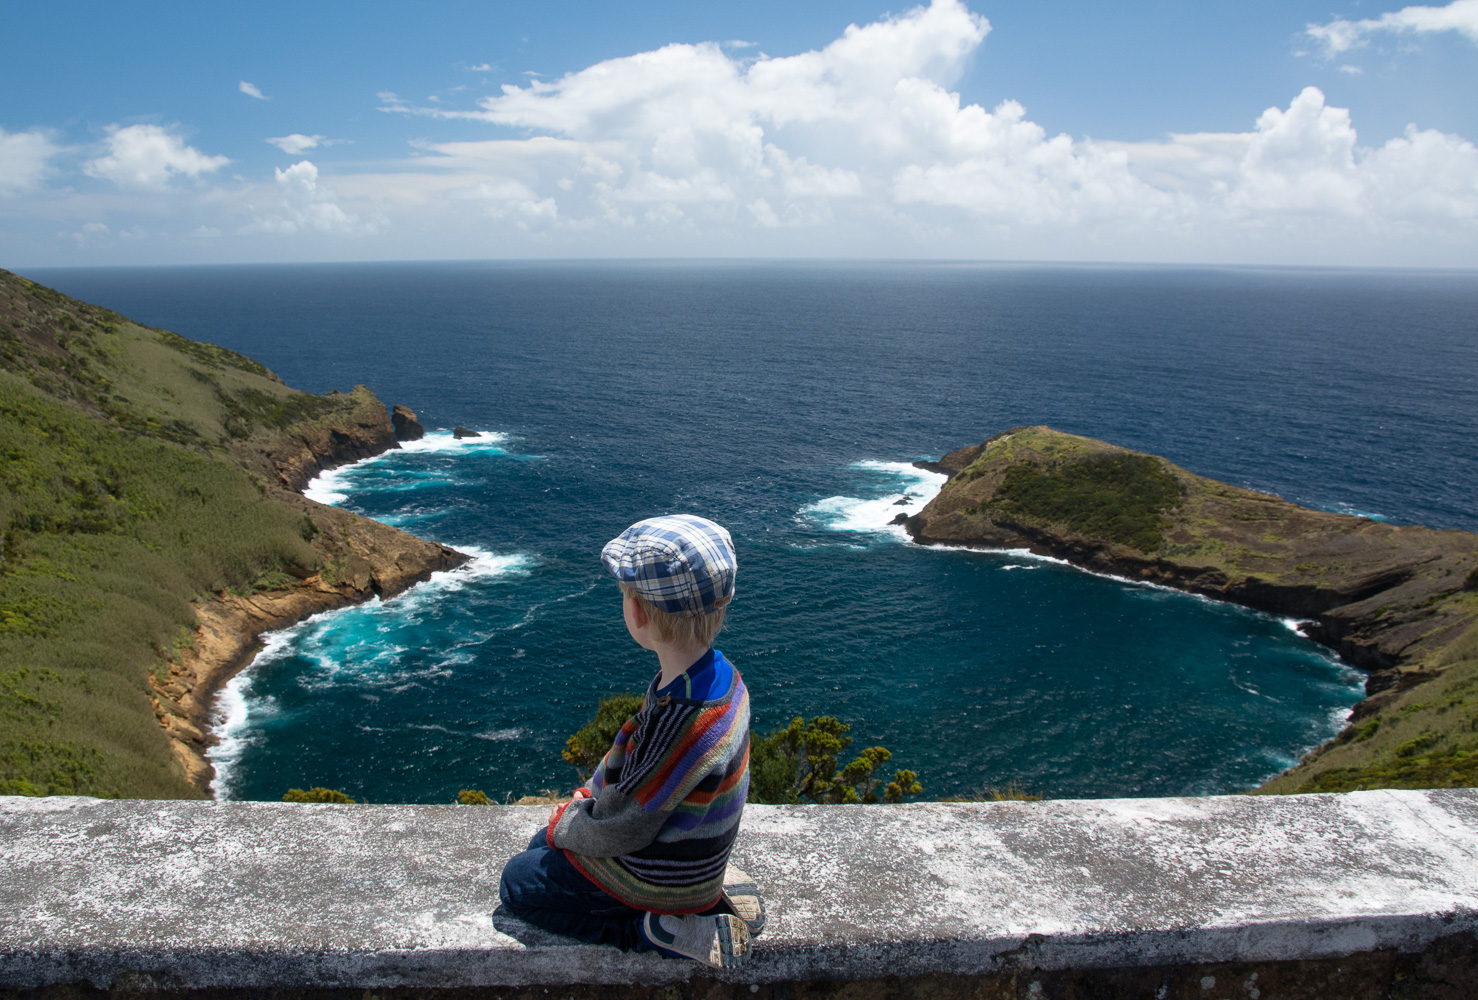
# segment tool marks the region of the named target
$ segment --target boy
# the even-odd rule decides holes
[[[532,924],[587,941],[690,958],[721,968],[735,968],[748,956],[750,935],[763,925],[762,901],[748,879],[733,870],[726,893],[726,862],[736,837],[748,786],[749,697],[738,671],[711,645],[734,591],[736,560],[729,532],[713,522],[693,515],[670,515],[639,521],[603,547],[602,561],[621,586],[625,626],[637,644],[657,654],[660,670],[646,691],[642,709],[624,724],[590,781],[551,813],[549,823],[504,868],[499,893],[506,910]]]

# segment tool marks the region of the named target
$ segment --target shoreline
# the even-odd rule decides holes
[[[1364,673],[1363,694],[1336,735],[1308,751],[1297,764],[1259,786],[1259,790],[1313,779],[1306,768],[1335,748],[1369,740],[1381,728],[1392,732],[1420,724],[1401,722],[1406,713],[1431,706],[1405,704],[1412,689],[1442,677],[1465,636],[1478,628],[1478,535],[1391,524],[1347,514],[1312,510],[1282,499],[1199,477],[1160,458],[1042,427],[1017,427],[915,467],[951,476],[928,506],[902,523],[912,541],[919,545],[1000,552],[1015,549],[1068,564],[1082,571],[1236,605],[1298,623],[1298,631],[1330,652],[1339,663]],[[1155,462],[1182,487],[1180,506],[1164,510],[1158,549],[1144,550],[1063,525],[1021,506],[1003,486],[1007,471],[1020,466],[1046,470],[1047,477],[1087,457],[1135,456]],[[1391,753],[1411,757],[1411,751],[1393,744]],[[1327,759],[1317,765],[1320,773],[1338,765]]]
[[[298,433],[267,455],[277,475],[269,493],[299,509],[349,550],[341,566],[308,576],[295,586],[243,595],[223,592],[192,604],[197,620],[190,645],[149,677],[150,696],[157,720],[170,740],[170,748],[187,781],[206,797],[214,797],[215,767],[205,754],[220,741],[213,730],[217,696],[229,681],[249,667],[263,647],[262,634],[292,627],[318,613],[351,607],[378,597],[386,601],[430,579],[435,572],[454,569],[472,557],[445,545],[418,538],[402,530],[305,497],[301,491],[317,474],[378,456],[399,447],[384,416],[383,425],[364,428],[370,433],[345,433],[341,427]]]
[[[1018,524],[1002,524],[1011,534],[989,542],[929,535],[923,525],[923,518],[911,518],[902,525],[912,541],[922,546],[989,552],[1025,551],[1036,557],[1057,561],[1087,573],[1134,584],[1144,584],[1242,607],[1300,623],[1299,632],[1324,647],[1344,663],[1365,673],[1368,679],[1367,699],[1403,683],[1401,668],[1429,656],[1433,647],[1413,642],[1393,651],[1381,629],[1363,634],[1359,626],[1372,624],[1357,614],[1328,621],[1322,619],[1370,598],[1362,594],[1352,601],[1324,598],[1304,586],[1282,586],[1249,579],[1238,584],[1215,586],[1200,583],[1209,576],[1199,572],[1194,577],[1173,561],[1146,555],[1096,539]],[[916,461],[917,469],[949,475],[946,489],[965,467],[949,467],[941,462]],[[1462,532],[1371,522],[1394,529],[1456,535]],[[1352,514],[1297,509],[1332,519],[1367,520]],[[1271,497],[1293,509],[1293,502]],[[1406,678],[1405,687],[1419,681]]]

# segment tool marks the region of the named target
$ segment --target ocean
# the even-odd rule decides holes
[[[599,547],[631,522],[659,512],[698,512],[730,527],[741,559],[736,600],[718,644],[746,676],[760,732],[799,716],[833,715],[852,726],[853,749],[881,744],[921,777],[927,799],[1011,784],[1052,797],[1219,794],[1253,788],[1338,731],[1361,692],[1360,675],[1296,632],[1292,622],[1166,590],[1097,576],[1019,552],[981,553],[914,546],[890,520],[925,503],[943,479],[911,465],[1015,425],[1041,423],[1164,456],[1195,472],[1313,506],[1400,522],[1477,531],[1478,274],[1459,272],[855,262],[454,262],[428,263],[44,270],[26,276],[151,324],[257,357],[294,386],[317,392],[366,383],[388,404],[409,404],[432,433],[410,447],[320,476],[309,494],[463,549],[474,561],[394,599],[318,616],[278,634],[219,700],[218,797],[275,800],[289,787],[327,785],[376,802],[447,802],[469,787],[499,798],[570,785],[576,776],[559,751],[605,693],[642,690],[655,666],[624,634],[616,589],[599,567]],[[456,442],[455,424],[480,433]]]

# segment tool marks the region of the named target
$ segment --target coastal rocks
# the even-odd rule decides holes
[[[1478,628],[1478,600],[1467,585],[1478,568],[1478,534],[1396,525],[1305,508],[1279,498],[1197,476],[1163,459],[1039,426],[1014,428],[929,464],[952,477],[925,509],[902,523],[916,542],[991,549],[1026,548],[1094,572],[1159,584],[1302,621],[1301,631],[1369,673],[1366,693],[1380,704],[1356,708],[1356,721],[1391,704],[1387,692],[1403,692],[1440,676],[1430,665],[1445,662],[1447,647]],[[1137,469],[1143,484],[1169,484],[1166,503],[1139,510],[1142,492],[1115,493],[1109,484],[1083,499],[1090,468]],[[1113,518],[1092,520],[1083,513],[1094,505],[1138,524],[1137,535],[1112,539],[1090,525],[1113,525]],[[1081,517],[1080,528],[1065,522]]]
[[[377,455],[400,446],[384,405],[367,387],[357,385],[351,393],[328,396],[338,405],[315,420],[296,424],[273,438],[243,442],[234,453],[239,462],[262,475],[265,496],[299,510],[312,528],[314,546],[323,560],[322,568],[288,567],[290,586],[243,595],[225,592],[195,603],[197,625],[190,646],[150,679],[154,709],[175,758],[190,783],[207,794],[216,775],[205,754],[216,741],[210,733],[213,699],[226,682],[252,661],[263,633],[287,628],[312,615],[377,598],[388,599],[429,578],[433,572],[452,569],[468,561],[465,554],[354,513],[307,499],[300,491],[317,473]],[[396,416],[404,411],[419,437],[424,432],[411,410],[397,405]]]
[[[473,438],[480,437],[480,433],[471,431],[458,424],[453,431],[453,438],[459,440],[467,438]]]
[[[399,441],[419,440],[424,437],[425,431],[417,419],[416,414],[409,408],[401,404],[396,404],[393,408],[391,420],[393,426],[395,439]]]
[[[315,614],[377,598],[387,599],[429,578],[434,571],[452,569],[468,560],[463,553],[349,512],[316,504],[298,496],[304,508],[312,507],[312,519],[324,538],[341,557],[306,580],[284,588],[242,595],[225,592],[195,604],[197,624],[190,644],[176,660],[150,677],[155,714],[170,740],[171,750],[189,782],[208,794],[215,772],[205,754],[216,741],[209,733],[214,697],[230,678],[248,665],[260,647],[261,634],[289,627]]]
[[[232,454],[242,465],[255,472],[278,490],[297,495],[319,472],[380,454],[398,446],[391,423],[380,400],[366,386],[358,385],[348,394],[335,392],[321,398],[335,404],[312,421],[305,421],[276,433],[236,443]]]

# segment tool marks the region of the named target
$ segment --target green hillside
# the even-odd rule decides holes
[[[147,678],[190,641],[195,618],[190,602],[220,591],[281,587],[313,574],[335,555],[310,515],[277,494],[266,457],[285,435],[305,425],[332,421],[374,399],[368,392],[321,397],[295,391],[258,363],[237,353],[132,322],[0,270],[0,600],[0,794],[72,794],[161,797],[200,796],[177,767],[151,704]]]

